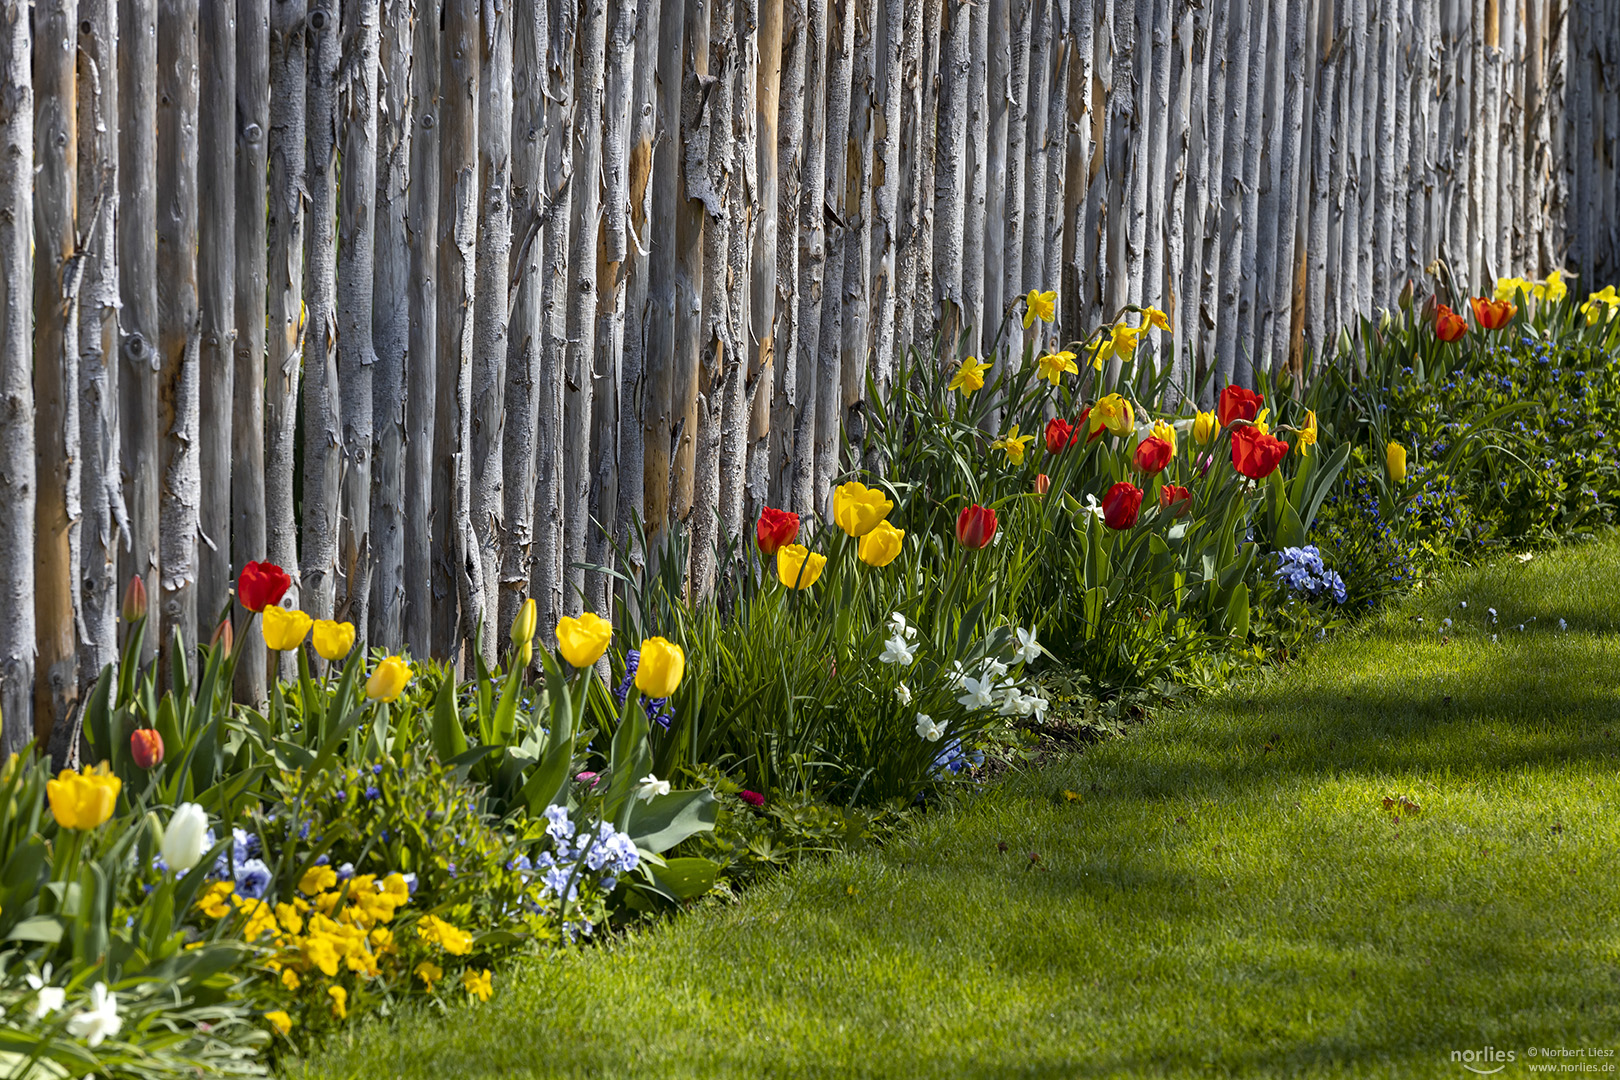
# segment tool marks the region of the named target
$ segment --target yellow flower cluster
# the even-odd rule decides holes
[[[1620,307],[1620,295],[1616,294],[1615,286],[1609,285],[1600,290],[1589,294],[1589,298],[1582,306],[1582,312],[1589,327],[1600,322],[1605,323],[1614,318],[1616,312]]]
[[[1561,272],[1555,270],[1543,281],[1514,277],[1503,277],[1497,279],[1493,298],[1499,301],[1515,301],[1520,293],[1539,301],[1555,303],[1563,299],[1568,293],[1567,285],[1562,279]]]
[[[1122,321],[1113,326],[1095,348],[1092,360],[1093,369],[1101,371],[1110,358],[1116,357],[1123,362],[1132,359],[1141,335],[1151,330],[1169,331],[1170,324],[1167,314],[1160,309],[1150,307],[1140,309],[1142,323],[1135,327],[1126,326]]]

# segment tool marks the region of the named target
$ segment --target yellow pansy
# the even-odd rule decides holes
[[[310,631],[313,623],[312,618],[301,610],[289,609],[276,605],[270,605],[262,613],[261,630],[268,648],[283,652],[298,649]]]
[[[670,697],[678,687],[684,675],[685,661],[683,649],[660,636],[643,640],[639,653],[639,662],[635,679],[635,687],[649,698],[658,699]]]
[[[315,895],[334,887],[337,882],[336,872],[328,865],[312,865],[303,873],[298,884],[298,890],[307,895]]]
[[[285,989],[292,991],[298,990],[302,986],[302,981],[296,972],[289,968],[281,972],[280,980]]]
[[[880,490],[852,481],[835,488],[833,499],[833,514],[835,522],[851,537],[862,537],[884,519],[894,506],[893,502],[886,498]]]
[[[92,767],[86,766],[81,773],[63,769],[56,779],[47,781],[47,799],[56,822],[62,829],[91,830],[106,822],[112,813],[121,789],[121,779],[110,774],[106,763]]]
[[[324,619],[313,621],[313,643],[317,653],[326,661],[336,661],[346,656],[353,647],[356,637],[356,628],[352,622],[338,622]]]
[[[276,1032],[284,1036],[288,1035],[294,1023],[289,1014],[282,1010],[275,1010],[266,1013],[264,1018]]]
[[[466,955],[472,951],[472,936],[435,915],[426,915],[417,924],[418,937],[423,941],[430,944],[436,944],[452,955]]]
[[[1075,362],[1075,353],[1065,350],[1043,355],[1037,361],[1039,379],[1045,379],[1055,387],[1059,384],[1062,373],[1078,374],[1079,370]]]
[[[462,985],[471,995],[477,997],[482,1002],[486,1002],[492,994],[492,973],[487,969],[475,972],[470,970],[463,973],[462,980]]]
[[[1210,442],[1220,427],[1215,412],[1198,411],[1195,418],[1192,431],[1195,442],[1200,445],[1204,445]]]
[[[1167,442],[1173,454],[1177,448],[1177,434],[1174,426],[1165,420],[1160,419],[1155,421],[1150,432],[1150,437],[1155,437]]]
[[[1043,292],[1032,290],[1026,296],[1026,308],[1023,325],[1027,331],[1037,319],[1048,323],[1055,322],[1056,291]]]
[[[779,549],[776,556],[778,577],[782,584],[790,588],[807,589],[816,582],[825,566],[827,557],[810,551],[802,544],[788,544]]]
[[[591,666],[604,654],[611,639],[613,625],[609,621],[591,612],[584,612],[579,617],[565,616],[558,620],[555,631],[559,651],[575,669],[583,669]]]
[[[327,992],[331,1000],[331,1007],[334,1017],[340,1020],[347,1018],[347,992],[342,986],[333,986],[328,988]]]
[[[871,566],[881,568],[893,561],[901,553],[905,532],[884,521],[858,541],[857,552],[859,559]]]
[[[396,701],[412,677],[409,665],[398,656],[389,656],[378,663],[377,667],[366,683],[366,692],[368,699],[387,702]]]
[[[428,992],[432,992],[435,983],[443,978],[444,974],[443,969],[435,963],[424,960],[413,969],[413,973],[425,984]]]
[[[973,357],[969,356],[963,362],[948,386],[948,390],[960,391],[964,394],[970,394],[983,388],[985,382],[984,375],[991,365],[987,362],[980,363]]]
[[[1002,437],[991,444],[992,449],[999,449],[1004,451],[1010,464],[1019,465],[1023,463],[1028,445],[1034,438],[1033,434],[1019,435],[1019,425],[1013,424],[1008,432]]]

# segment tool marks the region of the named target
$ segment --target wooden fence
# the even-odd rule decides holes
[[[447,657],[481,624],[490,649],[525,594],[538,597],[542,619],[607,603],[616,543],[642,559],[632,524],[690,530],[694,590],[711,586],[716,538],[742,536],[761,503],[812,511],[839,470],[840,428],[859,428],[868,375],[882,392],[903,349],[962,332],[974,352],[1025,290],[1059,288],[1061,329],[1070,340],[1131,302],[1170,311],[1177,351],[1236,381],[1331,345],[1350,317],[1388,304],[1437,257],[1462,280],[1572,269],[1595,288],[1620,270],[1615,157],[1620,138],[1620,14],[1612,0],[444,0],[0,0],[0,753],[52,728],[114,655],[122,583],[140,574],[154,603],[154,642],[211,636],[242,562],[267,557],[294,572],[298,602],[315,616],[353,619],[370,644]],[[266,662],[250,649],[238,690],[263,695]]]

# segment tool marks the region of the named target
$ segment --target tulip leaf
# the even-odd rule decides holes
[[[465,753],[469,747],[461,725],[456,703],[456,687],[453,679],[446,678],[436,693],[432,710],[432,723],[431,732],[433,748],[441,763],[448,764]]]
[[[718,877],[719,867],[711,860],[700,857],[685,857],[666,860],[662,866],[656,866],[649,863],[644,864],[646,875],[652,882],[656,891],[675,901],[689,900],[703,895],[712,889]]]
[[[692,835],[713,830],[717,817],[717,806],[712,792],[706,788],[693,790],[675,791],[644,801],[634,799],[629,818],[628,833],[639,848],[655,853],[667,851]]]
[[[64,935],[64,924],[57,915],[37,915],[20,921],[6,936],[7,940],[32,942],[55,945],[59,943]]]

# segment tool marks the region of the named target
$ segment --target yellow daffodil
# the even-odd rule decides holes
[[[1159,330],[1167,332],[1171,329],[1168,316],[1164,311],[1150,306],[1141,310],[1144,320],[1142,329],[1150,326]]]
[[[288,1035],[294,1023],[289,1014],[282,1010],[275,1010],[265,1013],[264,1018],[276,1032],[283,1036]]]
[[[1075,362],[1075,353],[1065,350],[1060,352],[1044,354],[1037,361],[1039,379],[1046,379],[1053,387],[1058,386],[1062,373],[1078,374],[1079,370]]]
[[[330,620],[315,620],[313,624],[313,643],[317,653],[326,661],[337,661],[346,656],[353,647],[356,636],[356,628],[352,622],[337,622]]]
[[[1531,290],[1533,296],[1539,301],[1545,301],[1549,303],[1556,303],[1562,300],[1568,293],[1567,284],[1563,282],[1560,271],[1555,270],[1548,275],[1544,282],[1535,283]]]
[[[274,604],[265,608],[262,613],[261,630],[268,648],[281,652],[299,649],[314,624],[312,618],[301,610],[289,609]]]
[[[1269,408],[1262,408],[1259,413],[1252,422],[1254,427],[1263,434],[1269,434],[1270,431],[1268,422]]]
[[[985,382],[984,373],[992,366],[987,362],[978,362],[975,358],[970,356],[963,361],[948,386],[948,390],[959,391],[965,395],[973,393],[983,388]]]
[[[895,506],[879,489],[867,487],[863,484],[853,481],[839,486],[834,492],[833,503],[833,514],[835,522],[851,537],[860,537],[873,529]]]
[[[1103,397],[1092,409],[1090,415],[1090,433],[1105,428],[1113,435],[1122,436],[1129,434],[1134,428],[1134,419],[1130,403],[1119,394],[1115,393]]]
[[[782,584],[790,588],[807,589],[816,582],[825,566],[827,557],[809,551],[803,544],[788,544],[777,550],[777,575]]]
[[[444,977],[443,969],[431,961],[424,960],[413,969],[413,973],[423,982],[430,994],[433,990],[434,984]]]
[[[412,677],[409,665],[399,656],[390,656],[380,661],[366,684],[366,694],[369,700],[388,702],[393,702],[399,697]]]
[[[654,637],[642,641],[635,681],[636,688],[649,698],[657,699],[666,698],[673,694],[680,684],[684,675],[685,663],[684,653],[679,646],[661,637]]]
[[[492,973],[487,969],[476,971],[469,970],[463,973],[462,984],[469,994],[477,998],[481,1002],[487,1002],[492,992]]]
[[[54,818],[61,828],[85,831],[97,828],[111,816],[121,789],[121,780],[110,773],[106,763],[92,767],[86,766],[81,773],[63,769],[56,779],[47,781],[47,799]]]
[[[1192,431],[1195,442],[1201,446],[1209,443],[1219,429],[1217,418],[1214,412],[1198,411],[1195,418]]]
[[[1582,312],[1589,326],[1612,319],[1616,311],[1620,306],[1620,295],[1616,294],[1615,286],[1610,285],[1597,292],[1591,293],[1588,300],[1582,307]]]
[[[881,568],[893,561],[901,553],[905,532],[895,527],[885,520],[858,541],[857,552],[859,560],[871,566]]]
[[[1522,292],[1529,296],[1532,287],[1530,282],[1520,277],[1502,277],[1497,279],[1494,292],[1494,299],[1500,301],[1515,301],[1518,293]]]
[[[1013,424],[1008,432],[1001,438],[992,442],[991,447],[1005,451],[1008,462],[1014,465],[1021,465],[1024,460],[1028,444],[1034,440],[1034,434],[1019,435],[1018,424]]]
[[[595,664],[605,652],[612,636],[612,624],[607,620],[591,612],[584,612],[579,617],[565,616],[558,620],[555,630],[558,648],[565,660],[576,669],[583,669]]]
[[[1026,309],[1023,321],[1024,329],[1029,329],[1037,319],[1049,323],[1055,322],[1056,291],[1043,292],[1032,290],[1026,296]]]
[[[1386,466],[1391,480],[1398,485],[1404,483],[1407,475],[1407,452],[1403,445],[1391,441],[1386,448]]]
[[[1318,424],[1315,412],[1308,409],[1306,416],[1306,422],[1298,429],[1296,447],[1302,455],[1308,453],[1308,448],[1315,445],[1318,440]]]
[[[1150,432],[1150,437],[1155,437],[1164,440],[1170,447],[1173,454],[1177,448],[1177,434],[1174,426],[1165,420],[1160,419],[1155,421]]]
[[[1132,359],[1142,328],[1134,328],[1119,326],[1114,329],[1112,337],[1112,353],[1123,361]]]

